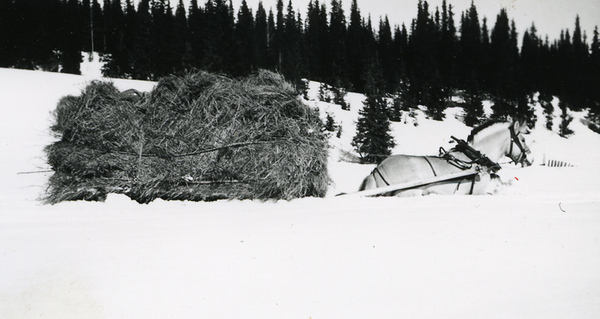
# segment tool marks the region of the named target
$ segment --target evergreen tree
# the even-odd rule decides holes
[[[407,67],[406,63],[408,51],[408,32],[404,23],[400,29],[400,27],[396,27],[394,35],[394,51],[395,61],[392,67],[395,68],[398,78],[396,84],[394,88],[394,92],[398,90],[401,85],[402,81],[406,80],[407,74]]]
[[[433,119],[438,120],[442,120],[445,116],[446,101],[448,97],[448,91],[442,80],[438,62],[436,56],[438,51],[436,38],[439,34],[437,26],[430,15],[427,2],[419,1],[418,6],[418,14],[417,19],[413,21],[413,29],[410,40],[410,59],[408,63],[410,67],[409,71],[410,93],[418,103],[424,104],[427,108],[427,115]]]
[[[308,63],[308,77],[317,81],[324,81],[324,69],[323,71],[324,63],[323,58],[326,48],[322,46],[323,44],[323,39],[327,34],[327,24],[326,17],[324,25],[322,19],[321,7],[318,0],[312,1],[309,2],[306,23],[306,29],[305,33],[307,45]]]
[[[528,93],[532,93],[540,88],[539,75],[542,71],[541,62],[542,62],[541,55],[541,42],[538,38],[537,34],[537,30],[533,24],[530,29],[525,32],[523,37],[521,51],[521,58],[520,60],[521,64],[522,76],[520,77],[521,81],[521,87]]]
[[[482,55],[480,59],[481,65],[480,75],[481,87],[483,91],[489,92],[491,89],[491,83],[494,76],[490,70],[491,58],[491,46],[490,33],[488,29],[487,22],[488,21],[486,17],[484,17],[482,23],[481,37],[482,37],[481,45],[481,49]]]
[[[478,13],[476,7],[472,1],[471,7],[463,16],[461,20],[460,57],[460,69],[462,76],[462,83],[464,88],[471,92],[479,92],[481,88],[482,52],[482,39]]]
[[[453,88],[458,88],[459,86],[457,72],[458,74],[458,64],[457,57],[459,56],[458,45],[458,39],[456,33],[456,28],[454,22],[452,5],[448,6],[447,5],[445,0],[443,0],[442,7],[441,24],[440,29],[441,35],[439,42],[437,57],[440,67],[440,73],[446,86]]]
[[[209,0],[206,4],[205,8],[206,30],[204,34],[204,60],[201,66],[206,70],[214,72],[222,72],[228,74],[233,74],[232,68],[235,64],[234,19],[232,9],[224,0]]]
[[[287,13],[285,17],[283,34],[281,45],[280,65],[282,74],[291,82],[297,85],[301,84],[302,70],[302,62],[301,53],[303,40],[302,37],[302,31],[299,27],[299,23],[296,19],[296,15],[293,9],[292,2],[291,0],[290,1],[287,8]]]
[[[269,13],[267,21],[268,39],[268,63],[269,69],[273,70],[277,70],[278,65],[279,61],[279,54],[278,47],[276,44],[276,33],[277,35],[276,27],[275,18],[272,10],[269,10]]]
[[[520,93],[517,81],[517,60],[515,54],[519,54],[516,46],[515,31],[511,28],[506,10],[502,9],[497,17],[496,23],[492,31],[490,47],[491,54],[490,59],[490,72],[494,75],[492,79],[492,93],[495,98],[495,103],[493,107],[494,112],[493,116],[500,118],[514,114]]]
[[[378,43],[378,55],[382,64],[386,66],[383,70],[383,75],[384,85],[383,89],[387,92],[393,92],[397,86],[397,82],[399,81],[399,75],[396,68],[393,67],[396,58],[394,50],[394,45],[391,28],[388,17],[386,15],[385,18],[380,20],[379,26]]]
[[[151,31],[152,17],[150,13],[150,0],[141,0],[138,5],[138,8],[135,16],[136,20],[135,24],[136,28],[136,36],[133,48],[131,72],[133,78],[147,80],[154,78],[154,69],[152,62],[151,54],[154,49],[151,38]]]
[[[206,31],[204,13],[202,9],[198,5],[197,0],[192,0],[189,10],[188,17],[188,24],[190,35],[189,42],[190,53],[188,59],[189,60],[188,64],[193,67],[200,68],[205,55],[204,35]]]
[[[236,47],[235,51],[236,55],[236,66],[233,71],[233,75],[240,76],[249,74],[255,67],[255,41],[254,18],[250,9],[249,9],[245,0],[243,0],[238,15],[237,21],[235,25],[235,37]]]
[[[573,56],[572,60],[573,64],[571,70],[570,70],[568,94],[571,107],[577,110],[580,110],[590,105],[588,98],[588,86],[583,84],[592,80],[588,74],[590,67],[589,62],[589,48],[585,42],[581,29],[579,15],[576,19],[572,42],[572,52]]]
[[[348,87],[349,83],[348,82],[346,48],[345,43],[347,30],[346,27],[346,19],[341,1],[335,0],[331,0],[331,7],[330,18],[329,37],[330,41],[328,44],[327,51],[331,73],[329,73],[328,82],[332,83],[335,87]]]
[[[591,45],[590,60],[590,72],[589,70],[590,77],[589,84],[588,88],[593,102],[590,107],[591,112],[597,114],[600,118],[600,90],[594,89],[595,88],[600,88],[600,37],[597,25],[594,30],[593,41]],[[599,120],[596,124],[600,124]]]
[[[62,53],[61,60],[62,67],[61,72],[75,74],[81,74],[80,68],[81,62],[81,50],[83,46],[83,32],[82,17],[79,5],[77,0],[70,0],[63,6],[64,20],[64,31],[60,49]]]
[[[391,150],[395,145],[391,132],[390,122],[387,115],[387,104],[383,92],[377,88],[380,86],[377,79],[381,79],[380,67],[372,64],[367,79],[367,95],[363,109],[358,112],[360,116],[357,123],[357,135],[353,137],[352,144],[360,156],[362,163],[378,163],[391,154]]]
[[[352,0],[346,43],[348,68],[348,76],[349,80],[353,85],[353,89],[359,92],[363,92],[364,88],[364,83],[363,74],[367,60],[365,43],[362,39],[364,30],[363,27],[363,23],[360,11],[358,7],[357,0]]]
[[[14,56],[15,54],[13,45],[14,41],[10,26],[13,22],[13,13],[13,6],[11,1],[0,0],[0,67],[9,67],[14,60]]]
[[[128,49],[131,49],[125,41],[127,29],[126,24],[128,21],[122,9],[122,5],[120,0],[111,1],[105,1],[104,16],[105,20],[104,25],[105,26],[104,33],[105,38],[104,43],[105,50],[103,54],[103,59],[106,63],[103,69],[103,75],[111,77],[123,77],[130,73],[130,65]]]
[[[82,0],[80,6],[80,16],[82,31],[81,29],[82,35],[82,41],[83,41],[81,50],[85,52],[92,52],[91,45],[91,12],[92,14],[91,5],[91,0]]]
[[[254,48],[255,46],[254,58],[257,68],[261,69],[265,69],[269,68],[268,60],[269,44],[269,32],[268,28],[267,15],[261,0],[258,5],[255,22],[255,39]]]
[[[12,65],[18,68],[29,69],[35,69],[39,68],[49,71],[58,71],[58,57],[56,54],[60,39],[62,16],[60,15],[61,5],[58,0],[14,0],[12,10],[13,17],[8,17],[8,20],[11,24],[12,30],[8,31],[9,34],[10,44],[9,52],[12,51]]]
[[[132,78],[132,70],[134,62],[136,57],[133,56],[135,52],[137,39],[138,23],[136,11],[134,4],[131,0],[126,0],[125,9],[124,28],[123,37],[123,41],[126,53],[126,62],[123,63],[121,71],[123,72],[122,77],[128,78]]]
[[[92,49],[93,51],[103,53],[105,52],[104,41],[105,38],[104,33],[104,20],[102,8],[98,1],[99,0],[93,0],[91,6],[91,19],[90,23],[91,25]]]
[[[276,7],[277,12],[276,15],[276,25],[273,31],[273,55],[272,60],[275,62],[276,70],[281,72],[282,62],[282,52],[284,37],[285,22],[283,13],[284,7],[283,0],[278,0]]]
[[[465,95],[464,118],[464,124],[470,127],[473,127],[483,122],[485,118],[485,113],[483,107],[482,100],[480,95],[476,93],[468,93]]]

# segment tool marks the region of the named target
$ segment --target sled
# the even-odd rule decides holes
[[[481,169],[478,167],[474,167],[474,168],[455,173],[439,176],[435,176],[430,178],[402,183],[394,184],[387,186],[355,192],[354,193],[340,194],[344,196],[357,197],[362,197],[379,195],[391,192],[404,190],[422,186],[439,182],[468,177],[476,175],[480,173]]]

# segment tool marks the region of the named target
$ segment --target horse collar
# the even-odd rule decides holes
[[[461,152],[467,156],[471,161],[469,162],[463,161],[456,158],[448,152],[440,148],[440,157],[445,159],[451,164],[463,170],[471,168],[473,164],[477,164],[481,166],[486,167],[492,172],[496,172],[502,168],[498,163],[494,162],[489,158],[483,154],[479,151],[475,149],[466,142],[453,136],[450,137],[456,141],[457,145],[454,150]]]

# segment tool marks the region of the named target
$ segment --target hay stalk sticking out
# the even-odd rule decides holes
[[[108,193],[122,193],[141,203],[147,203],[155,199],[201,201],[219,199],[290,199],[309,196],[324,196],[329,182],[327,171],[327,141],[321,132],[322,124],[317,113],[299,101],[293,88],[278,75],[267,71],[262,71],[245,79],[235,80],[202,72],[179,77],[163,78],[149,94],[140,95],[118,91],[111,83],[93,82],[77,97],[67,96],[60,101],[55,112],[55,122],[51,128],[59,140],[46,148],[48,160],[55,173],[50,179],[47,202],[54,203],[66,200],[103,200]]]

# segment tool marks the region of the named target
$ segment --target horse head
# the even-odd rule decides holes
[[[515,120],[511,122],[505,122],[491,121],[474,128],[468,138],[468,143],[488,156],[492,161],[497,161],[506,156],[510,158],[515,163],[524,166],[530,166],[533,161],[530,157],[531,153],[526,143],[524,135],[529,133],[525,120]]]
[[[517,164],[520,164],[524,167],[532,165],[533,161],[533,157],[531,157],[531,152],[526,143],[524,135],[530,133],[525,120],[517,120],[512,122],[509,126],[510,136],[510,145],[508,148],[508,152],[504,154]],[[532,158],[528,159],[528,156]]]

